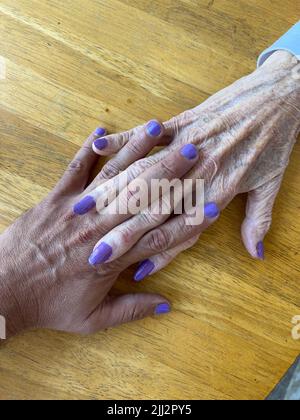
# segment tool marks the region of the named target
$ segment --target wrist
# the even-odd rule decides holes
[[[297,106],[297,110],[299,108],[300,100],[300,62],[294,55],[286,51],[278,50],[273,53],[258,70],[266,78],[273,83],[274,92],[277,97]]]
[[[259,68],[274,52],[282,51],[286,51],[290,53],[295,56],[300,61],[300,21],[293,26],[284,34],[271,46],[261,53],[258,59],[258,64]]]

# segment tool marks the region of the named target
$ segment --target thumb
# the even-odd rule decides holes
[[[109,328],[133,321],[139,320],[149,316],[168,314],[171,310],[171,305],[166,299],[158,295],[152,294],[129,294],[116,297],[111,297],[101,308],[100,313],[94,315],[97,319],[93,319],[93,323],[98,322],[99,329]]]
[[[264,260],[264,246],[263,241],[271,226],[272,220],[272,212],[274,204],[282,182],[283,175],[280,175],[260,187],[254,190],[249,192],[246,210],[246,217],[242,226],[242,238],[246,248],[252,257]]]

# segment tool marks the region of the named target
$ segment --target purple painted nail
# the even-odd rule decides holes
[[[134,279],[136,282],[140,282],[141,281],[146,277],[153,271],[155,267],[154,263],[150,260],[149,259],[142,262],[139,267],[135,274]]]
[[[259,259],[264,260],[265,258],[265,254],[264,245],[262,241],[261,241],[259,242],[258,243],[256,248],[257,250],[257,255]]]
[[[146,128],[148,135],[150,135],[152,137],[158,137],[161,133],[161,126],[157,121],[153,120],[148,123]]]
[[[160,304],[156,307],[155,312],[156,315],[160,315],[169,313],[171,310],[171,308],[169,304],[167,303],[162,303],[164,304]]]
[[[91,196],[86,196],[86,197],[82,199],[79,203],[75,204],[75,205],[73,209],[75,214],[79,215],[83,215],[87,213],[91,210],[96,206],[96,203],[93,197]]]
[[[94,133],[95,135],[100,137],[105,135],[106,133],[106,129],[100,127],[96,129]]]
[[[204,214],[206,218],[210,218],[212,219],[218,217],[220,213],[220,211],[216,203],[210,202],[212,203],[209,203],[205,204],[204,210]]]
[[[97,247],[91,255],[89,259],[90,266],[91,265],[97,265],[102,264],[109,260],[113,253],[112,247],[107,244],[103,242]]]
[[[103,150],[108,146],[108,142],[106,138],[101,138],[94,141],[94,146],[99,150]]]
[[[198,151],[196,147],[192,144],[186,144],[181,150],[181,155],[186,158],[190,160],[191,160],[195,159],[198,155]]]

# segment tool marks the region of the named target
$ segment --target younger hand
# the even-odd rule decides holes
[[[92,170],[98,159],[92,150],[92,144],[96,139],[100,140],[105,131],[99,129],[85,143],[56,187],[43,202],[22,216],[0,236],[0,314],[6,318],[8,337],[28,328],[49,328],[62,331],[86,334],[151,315],[170,312],[170,304],[165,298],[154,294],[128,294],[117,296],[112,293],[112,287],[119,276],[132,262],[124,258],[96,268],[88,263],[88,258],[92,264],[110,257],[111,250],[106,246],[91,254],[95,243],[123,221],[124,215],[100,219],[97,213],[90,213],[84,220],[73,213],[72,208],[86,189]],[[192,168],[198,157],[197,151],[191,146],[194,150],[193,158],[187,155],[182,147],[177,148],[163,165],[160,161],[155,167],[156,175],[165,177],[182,176]],[[140,261],[137,254],[134,263]],[[84,202],[87,208],[91,203]],[[144,178],[149,181],[150,174]]]

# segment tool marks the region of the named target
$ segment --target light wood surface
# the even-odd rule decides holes
[[[7,65],[6,79],[0,81],[0,231],[4,230],[16,217],[39,201],[52,188],[82,141],[96,127],[103,124],[112,132],[127,129],[154,117],[164,120],[199,103],[215,92],[254,69],[258,54],[300,18],[300,2],[294,0],[50,0],[0,0],[0,55]],[[173,314],[159,319],[149,319],[87,338],[45,331],[30,332],[2,344],[0,348],[0,399],[85,399],[122,398],[262,399],[269,393],[299,353],[300,343],[291,339],[292,317],[300,314],[300,162],[300,144],[297,144],[275,210],[272,230],[266,241],[267,259],[265,264],[251,260],[242,246],[239,232],[244,213],[244,198],[240,197],[225,211],[219,223],[206,233],[195,248],[181,256],[167,269],[136,287],[123,277],[121,287],[132,290],[158,291],[168,297],[174,305]]]

